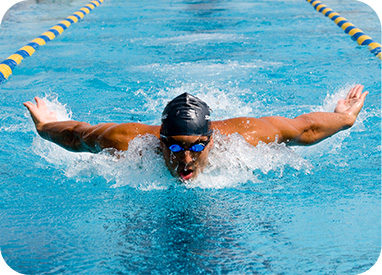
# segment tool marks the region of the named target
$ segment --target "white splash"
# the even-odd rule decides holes
[[[214,133],[214,146],[209,155],[209,164],[203,172],[197,179],[191,182],[187,183],[187,187],[213,188],[220,188],[233,187],[248,181],[257,182],[261,182],[256,175],[262,174],[266,174],[273,171],[281,177],[286,166],[308,174],[312,167],[310,163],[297,154],[290,148],[283,144],[274,144],[276,143],[266,144],[262,143],[255,147],[247,143],[242,136],[235,134],[228,137],[224,136],[219,133]]]
[[[78,159],[88,158],[92,155],[89,153],[82,153],[76,154],[68,151],[53,143],[43,139],[38,135],[34,127],[33,129],[36,134],[32,144],[31,150],[37,155],[44,159],[49,163],[53,164],[61,168],[66,166],[66,164],[77,160]],[[54,111],[59,121],[64,121],[71,120],[72,114],[71,110],[67,108],[67,106],[59,102],[57,94],[52,94],[46,95],[42,98],[49,110]],[[29,113],[26,112],[26,114],[30,119],[31,126],[33,124],[32,120],[30,117]]]
[[[336,106],[338,101],[345,98],[348,92],[351,88],[355,86],[354,84],[348,84],[343,87],[339,88],[337,91],[328,93],[322,105],[312,108],[312,111],[321,112],[334,112]]]
[[[118,152],[113,155],[106,150],[99,154],[77,153],[68,152],[56,145],[37,136],[33,143],[33,152],[40,156],[55,167],[64,170],[65,176],[75,179],[78,183],[91,181],[96,177],[101,177],[114,188],[128,186],[142,190],[164,189],[181,184],[178,180],[172,177],[166,167],[161,153],[159,149],[159,141],[156,137],[148,135],[138,137],[132,141],[128,150],[124,152]],[[282,144],[261,144],[256,147],[249,145],[240,135],[233,135],[229,138],[216,133],[214,137],[215,145],[209,156],[210,163],[201,175],[195,180],[184,184],[189,188],[210,188],[217,189],[237,186],[248,181],[261,182],[256,178],[259,173],[267,174],[271,170],[281,176],[286,166],[291,167],[304,173],[309,173],[311,168],[310,163],[297,154],[291,149]]]
[[[234,134],[229,137],[214,133],[214,140],[215,144],[209,155],[209,164],[198,178],[185,184],[189,188],[221,188],[234,187],[247,182],[260,183],[258,175],[266,175],[272,172],[272,177],[282,177],[285,170],[293,169],[300,173],[310,173],[313,167],[309,160],[328,153],[339,155],[343,141],[349,134],[350,129],[339,133],[328,139],[316,145],[308,147],[288,147],[284,144],[260,144],[256,147],[250,146],[240,135]],[[128,151],[111,154],[107,150],[99,154],[79,153],[69,152],[50,142],[43,140],[38,136],[34,139],[32,148],[33,152],[58,169],[62,169],[67,177],[74,178],[78,183],[91,181],[98,177],[102,178],[114,188],[128,186],[142,190],[163,189],[179,185],[179,181],[171,176],[165,165],[162,154],[159,149],[159,140],[153,136],[148,135],[136,137],[130,144]],[[163,89],[151,99],[146,93],[147,104],[142,107],[142,112],[156,111],[160,118],[160,113],[167,101],[185,91],[193,91],[193,94],[208,102],[213,110],[213,114],[217,113],[223,117],[233,113],[237,116],[249,115],[258,106],[255,100],[251,103],[241,101],[239,97],[235,96],[236,92],[249,93],[232,87],[224,91],[211,85],[199,84],[183,85],[177,88]],[[56,96],[49,96],[44,99],[52,110],[56,111],[61,120],[71,119],[71,113],[66,107],[58,101]],[[348,87],[326,97],[322,106],[316,107],[314,111],[333,111],[337,101],[346,94]],[[137,96],[144,96],[145,92],[141,90],[137,92]]]
[[[158,38],[150,40],[145,42],[146,45],[171,44],[177,45],[186,44],[200,44],[211,43],[211,42],[215,43],[238,41],[242,42],[249,39],[242,35],[233,34],[215,33],[194,33],[192,34],[186,34],[177,36],[169,37]]]
[[[232,113],[236,117],[251,115],[252,111],[260,106],[256,99],[257,95],[254,91],[243,89],[233,86],[230,81],[224,88],[217,87],[214,83],[184,83],[180,86],[175,88],[168,88],[159,91],[159,95],[166,100],[162,101],[164,105],[156,107],[162,110],[167,103],[175,97],[185,92],[187,92],[195,96],[208,103],[211,110],[211,117],[215,120],[232,117]],[[237,95],[244,95],[250,93],[253,100],[250,102],[246,102],[240,99]]]
[[[166,75],[177,75],[188,76],[189,78],[202,79],[206,77],[211,78],[209,77],[216,76],[221,74],[228,75],[232,75],[248,73],[248,69],[254,68],[259,69],[271,67],[274,68],[280,67],[283,63],[275,62],[265,62],[260,60],[248,61],[242,61],[230,60],[223,62],[220,60],[209,60],[207,61],[180,62],[175,64],[169,64],[155,63],[144,65],[136,66],[135,70],[143,72],[153,72],[151,71],[166,73]]]
[[[46,104],[49,110],[56,112],[57,118],[60,121],[64,121],[71,120],[72,116],[72,111],[68,108],[67,108],[66,104],[61,104],[58,100],[58,95],[53,93],[46,95],[42,98]]]
[[[171,177],[170,172],[166,169],[164,161],[159,149],[159,141],[155,136],[149,135],[138,137],[131,142],[128,151],[122,152],[114,152],[112,154],[107,150],[85,159],[80,159],[67,165],[65,175],[69,177],[82,178],[87,178],[91,180],[94,176],[101,176],[108,182],[113,183],[110,187],[121,187],[127,185],[131,187],[143,190],[166,189],[170,186],[176,183],[175,179]]]

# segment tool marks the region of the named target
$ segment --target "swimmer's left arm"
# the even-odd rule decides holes
[[[218,131],[222,134],[227,135],[237,133],[244,137],[245,140],[252,145],[255,146],[260,142],[268,143],[273,142],[284,142],[290,145],[309,145],[314,144],[342,130],[349,128],[354,124],[359,113],[363,106],[365,98],[368,92],[362,93],[363,85],[358,85],[350,90],[346,98],[339,101],[334,112],[319,112],[304,114],[293,119],[276,116],[257,118],[252,118],[244,117],[212,122],[213,129]]]
[[[327,112],[319,112],[304,114],[292,119],[280,117],[266,117],[261,119],[270,124],[277,129],[277,142],[285,142],[291,145],[307,145],[314,144],[342,130],[349,128],[354,124],[359,113],[363,106],[365,98],[369,92],[363,92],[363,85],[355,85],[348,93],[345,99],[341,99],[338,103],[333,113]]]
[[[261,119],[270,124],[276,129],[268,136],[274,137],[274,141],[279,143],[284,142],[290,145],[311,145],[319,142],[326,138],[327,138],[342,130],[349,128],[353,125],[353,120],[348,115],[344,114],[319,112],[315,113],[304,114],[293,119],[282,117],[265,117]]]

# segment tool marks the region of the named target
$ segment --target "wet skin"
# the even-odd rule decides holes
[[[211,137],[209,142],[204,149],[200,152],[194,152],[189,150],[193,145],[208,140],[208,136],[171,136],[166,139],[171,143],[177,144],[186,149],[179,152],[172,152],[165,144],[161,139],[161,147],[163,154],[164,159],[167,167],[173,176],[185,181],[194,179],[198,174],[202,172],[205,167],[208,163],[208,155],[213,145],[213,138]]]
[[[346,98],[339,100],[334,112],[315,112],[300,115],[292,119],[278,116],[272,116],[256,118],[246,117],[232,118],[219,121],[211,121],[212,129],[226,136],[236,133],[242,136],[250,144],[256,147],[259,142],[267,143],[274,142],[284,142],[289,145],[309,145],[314,144],[352,126],[362,108],[368,92],[363,92],[364,85],[357,85],[349,90]],[[43,100],[36,97],[36,104],[28,101],[24,103],[30,113],[37,130],[41,137],[53,142],[66,149],[75,152],[88,152],[97,153],[107,148],[118,150],[127,150],[131,141],[138,136],[150,134],[160,138],[160,125],[155,126],[139,123],[104,123],[93,125],[78,121],[58,121],[55,113],[49,110]],[[174,176],[186,180],[190,180],[196,177],[208,163],[207,158],[209,152],[213,145],[212,136],[211,140],[202,152],[193,152],[186,150],[175,153],[171,152],[162,141],[161,146],[167,167]],[[208,140],[207,136],[172,136],[172,141],[186,149],[198,142]]]

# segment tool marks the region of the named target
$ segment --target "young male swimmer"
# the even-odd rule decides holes
[[[332,135],[353,125],[363,105],[368,92],[363,92],[363,85],[355,85],[348,93],[345,99],[339,100],[333,113],[329,112],[316,112],[301,115],[293,119],[275,116],[257,118],[241,117],[211,122],[208,104],[187,93],[181,94],[168,103],[163,112],[161,120],[161,126],[154,126],[138,123],[102,123],[94,126],[84,122],[70,121],[58,121],[54,112],[49,111],[43,100],[35,96],[36,104],[29,102],[24,103],[31,115],[40,136],[59,145],[68,150],[76,152],[89,152],[96,153],[106,148],[112,148],[118,150],[127,150],[130,143],[136,136],[150,134],[156,136],[160,141],[160,145],[166,165],[173,176],[185,180],[191,180],[201,173],[208,162],[208,155],[213,145],[213,131],[219,131],[222,135],[240,134],[249,143],[254,146],[261,142],[267,143],[274,142],[292,145],[308,145],[316,143]]]

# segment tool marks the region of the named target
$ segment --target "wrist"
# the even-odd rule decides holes
[[[39,132],[43,131],[43,126],[44,128],[45,123],[39,122],[35,124],[36,130]]]
[[[354,114],[350,113],[339,113],[340,116],[341,114],[341,118],[345,127],[345,128],[349,128],[352,127],[356,120],[356,116]]]
[[[37,132],[42,138],[47,139],[48,139],[48,136],[46,127],[47,123],[40,122],[35,124]]]

